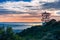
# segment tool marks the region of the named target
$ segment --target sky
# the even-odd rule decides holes
[[[41,13],[46,11],[51,13],[53,17],[54,16],[60,16],[60,3],[59,5],[60,1],[60,0],[0,0],[0,22],[41,22]]]

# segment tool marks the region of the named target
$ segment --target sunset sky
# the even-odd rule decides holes
[[[0,0],[0,22],[41,22],[41,13],[45,12],[46,11],[52,14],[52,16],[60,16],[60,0]]]

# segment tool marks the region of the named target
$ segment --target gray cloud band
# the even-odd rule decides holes
[[[51,9],[51,8],[57,9],[57,10],[60,10],[60,4],[59,5],[60,1],[57,2],[42,2],[40,1],[39,4],[41,4],[41,5],[36,6],[34,5],[34,6],[32,4],[29,3],[28,4],[26,3],[27,5],[24,6],[24,4],[23,4],[24,2],[22,2],[22,4],[20,2],[16,2],[16,3],[20,4],[18,6],[17,5],[15,5],[15,2],[13,3],[13,5],[7,5],[10,4],[10,2],[9,3],[6,3],[6,6],[4,7],[5,4],[3,5],[2,3],[2,6],[0,5],[0,14],[16,14],[17,13],[17,14],[23,14],[26,13],[26,12],[23,11],[23,12],[20,11],[20,12],[18,12],[19,10],[27,10],[28,9],[28,10],[32,10],[33,11],[33,10],[44,10],[44,9]],[[11,6],[12,6],[11,9],[8,9]],[[29,11],[29,14],[31,14],[30,12],[32,11]],[[36,1],[39,1],[39,0],[36,0]],[[16,9],[13,11],[13,9]],[[21,4],[21,6],[19,6]],[[5,9],[5,7],[7,8]],[[1,8],[3,8],[2,10]],[[18,11],[16,11],[18,9]],[[36,4],[36,2],[35,3]],[[12,2],[11,2],[12,3]],[[11,9],[12,9],[12,10]],[[27,13],[28,13],[28,12]],[[33,14],[33,13],[32,14]]]
[[[47,3],[46,2],[43,6],[42,4],[43,8],[44,9],[51,9],[52,8],[60,10],[60,0],[59,2]]]

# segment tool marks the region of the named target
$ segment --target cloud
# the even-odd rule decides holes
[[[59,6],[58,2],[59,3],[57,0],[31,0],[30,2],[20,1],[16,2],[18,1],[12,1],[14,2],[10,1],[9,1],[2,3],[0,3],[0,14],[17,14],[15,13],[20,14],[28,13],[34,15],[34,13],[37,14],[38,12],[37,11],[41,10],[54,8],[54,9],[58,8],[59,9],[58,5]],[[54,5],[54,6],[53,7],[53,5]]]
[[[59,2],[47,3],[43,5],[43,8],[48,9],[52,9],[50,8],[56,9],[60,9],[60,0]]]
[[[36,2],[38,1],[39,2],[54,2],[59,0],[32,0]]]
[[[30,10],[37,10],[41,8],[41,4],[42,5],[46,3],[49,3],[57,1],[55,0],[33,0],[30,2],[18,1],[19,2],[14,1],[14,2],[9,1],[2,3],[0,3],[0,8],[3,8],[9,10],[15,11],[28,12]]]
[[[0,3],[0,20],[1,22],[37,22],[38,21],[38,22],[41,22],[41,20],[40,20],[40,14],[42,10],[44,11],[44,9],[49,9],[52,8],[52,7],[50,7],[50,6],[48,7],[48,5],[45,4],[48,4],[51,5],[51,4],[54,4],[55,5],[56,0],[31,0],[30,2],[25,2],[25,1],[18,1],[18,2],[17,1],[6,1],[6,2]],[[50,3],[52,3],[50,4]],[[47,7],[48,7],[48,8]],[[49,7],[50,7],[50,8]],[[54,7],[53,7],[54,8]],[[7,21],[8,20],[8,21]]]

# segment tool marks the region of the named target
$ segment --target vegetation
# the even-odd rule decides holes
[[[0,27],[0,40],[60,40],[60,21],[55,21],[57,20],[53,19],[52,20],[48,22],[44,25],[40,26],[41,25],[37,26],[33,26],[30,28],[26,29],[19,33],[17,33],[15,34],[12,29],[11,27],[7,27],[7,29],[3,28],[5,27]]]

